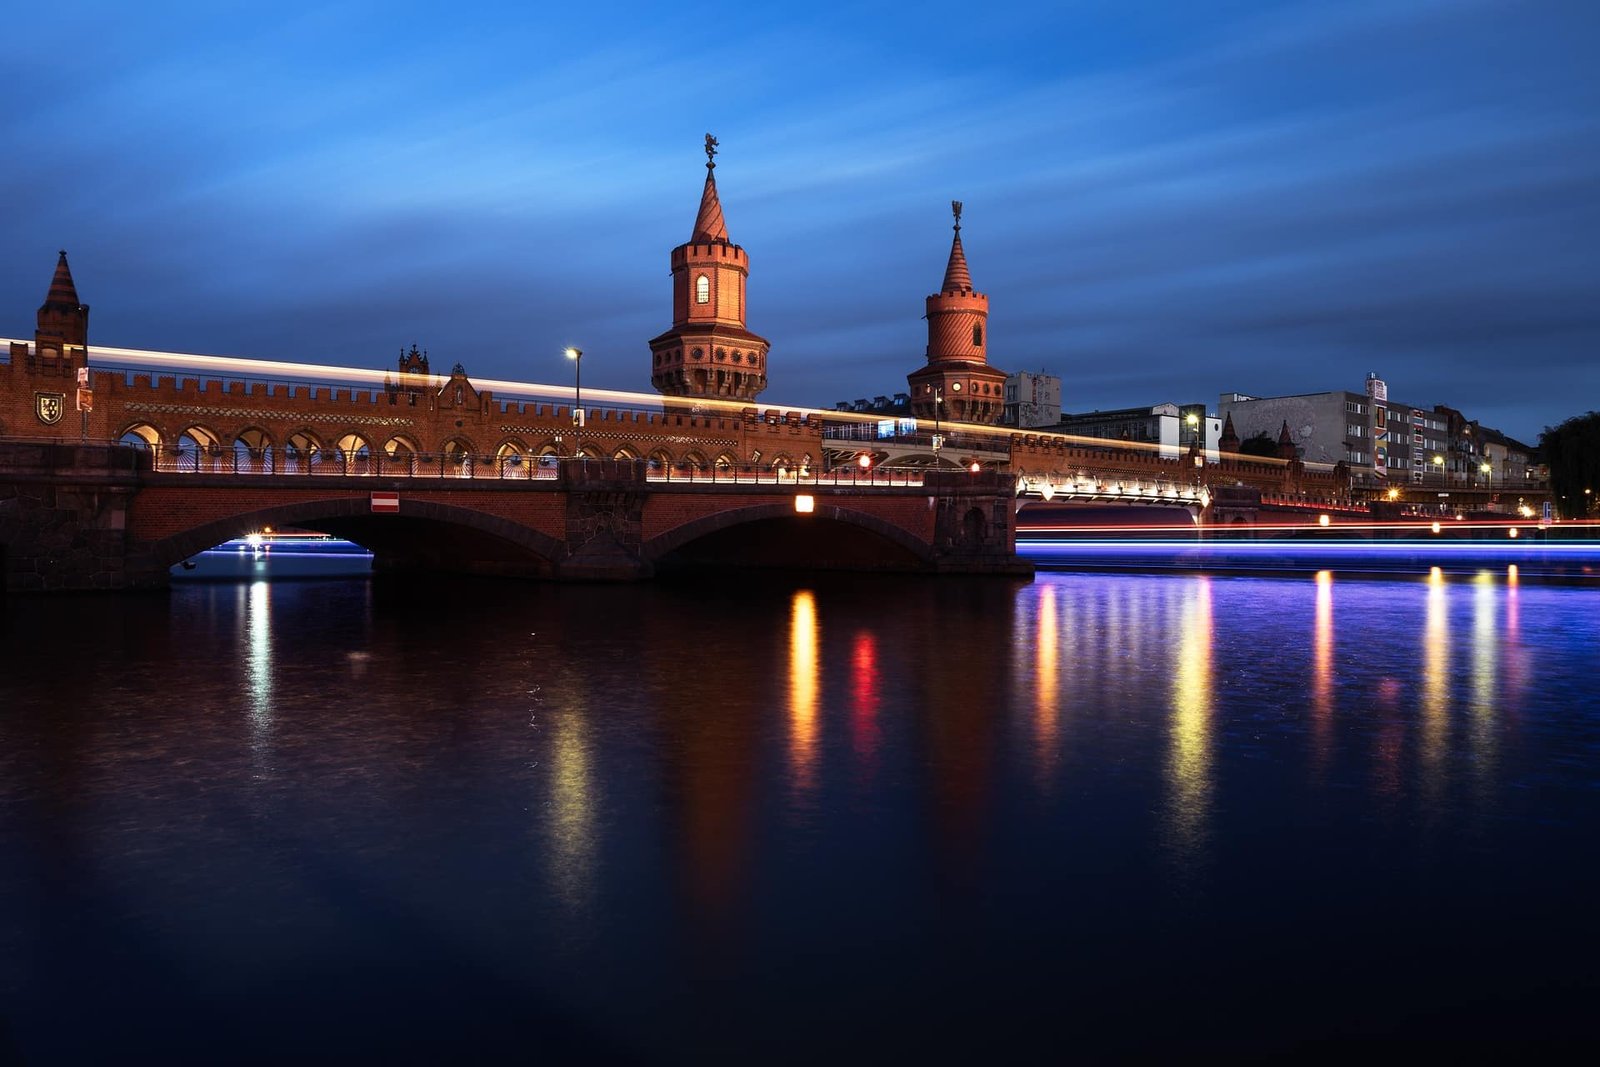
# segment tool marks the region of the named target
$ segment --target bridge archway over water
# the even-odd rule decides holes
[[[376,568],[417,568],[540,577],[553,576],[558,562],[565,556],[565,546],[549,535],[503,518],[467,508],[423,500],[405,500],[398,514],[374,514],[366,497],[345,497],[283,505],[245,512],[203,524],[150,544],[151,563],[163,570],[205,550],[267,528],[302,528],[343,538],[374,552]]]
[[[669,570],[709,565],[767,568],[812,567],[871,570],[918,570],[935,560],[932,548],[901,528],[875,516],[819,502],[814,513],[797,514],[793,505],[767,504],[729,510],[683,524],[643,544],[643,557],[658,569]]]

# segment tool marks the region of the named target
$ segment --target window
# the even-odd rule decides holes
[[[983,343],[982,334],[983,329],[981,325],[974,325],[972,329],[973,347],[981,347]]]
[[[709,303],[709,276],[702,274],[696,277],[696,302],[702,304]]]

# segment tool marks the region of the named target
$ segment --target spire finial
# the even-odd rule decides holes
[[[952,200],[951,203],[955,221],[954,226],[955,230],[959,231],[960,227],[960,223],[963,206],[962,202],[958,200]]]
[[[708,160],[707,164],[708,170],[712,170],[715,166],[714,157],[717,153],[717,149],[719,144],[717,138],[710,133],[705,134],[705,150]]]

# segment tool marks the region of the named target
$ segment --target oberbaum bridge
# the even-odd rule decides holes
[[[90,347],[87,315],[62,252],[31,341],[0,339],[0,545],[7,591],[155,588],[166,585],[170,567],[221,542],[269,529],[306,528],[345,538],[371,550],[375,567],[574,580],[634,580],[682,566],[759,566],[1027,576],[1033,568],[1016,554],[1017,512],[1027,502],[1144,504],[1186,509],[1197,527],[1249,526],[1271,513],[1352,509],[1347,471],[1299,462],[1212,451],[1162,455],[1150,447],[999,427],[1006,374],[987,362],[988,297],[973,288],[955,204],[955,232],[941,289],[926,298],[926,364],[908,375],[912,417],[884,421],[851,413],[762,406],[754,401],[767,385],[769,342],[746,329],[747,252],[729,240],[714,176],[716,141],[708,135],[706,181],[691,237],[670,252],[673,325],[649,342],[654,397],[601,393],[610,406],[583,405],[580,350],[570,348],[576,387],[569,391],[472,380],[460,364],[439,375],[415,345],[386,373]],[[491,384],[513,395],[571,397],[571,403],[496,397]]]

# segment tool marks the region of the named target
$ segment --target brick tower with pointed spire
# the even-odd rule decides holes
[[[958,422],[995,424],[1003,415],[1006,373],[987,364],[987,296],[974,290],[961,238],[961,201],[952,201],[954,236],[941,291],[925,299],[928,339],[925,366],[908,375],[912,415],[919,419],[945,419]]]
[[[76,366],[83,366],[86,358],[87,330],[89,307],[80,302],[67,260],[67,253],[62,250],[44,303],[37,312],[35,346],[40,359],[63,359]]]
[[[664,395],[749,400],[766,388],[768,341],[746,329],[746,287],[749,260],[743,247],[729,241],[714,175],[717,139],[706,134],[707,173],[700,206],[689,241],[673,249],[670,256],[673,285],[673,327],[649,342],[652,354],[652,385]]]

